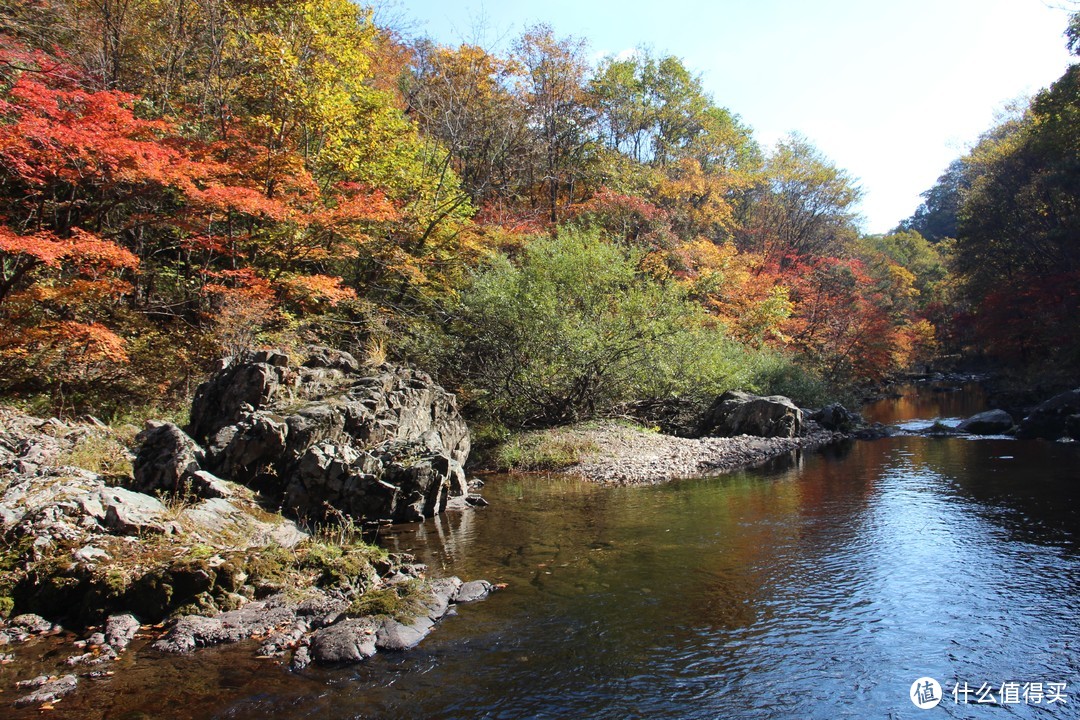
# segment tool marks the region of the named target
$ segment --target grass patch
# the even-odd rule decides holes
[[[600,448],[592,440],[576,437],[554,430],[524,433],[510,437],[500,445],[492,455],[493,468],[499,471],[553,471],[567,468],[577,464],[586,456],[592,453],[599,452]]]
[[[103,476],[130,476],[133,472],[132,459],[128,449],[122,441],[115,436],[95,433],[87,435],[77,440],[72,448],[57,457],[57,464],[61,466],[75,466]]]

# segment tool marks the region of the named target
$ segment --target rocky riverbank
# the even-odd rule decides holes
[[[481,600],[494,588],[487,581],[432,577],[409,556],[388,553],[361,538],[365,521],[419,520],[450,508],[471,512],[462,466],[469,449],[468,432],[451,396],[421,372],[387,366],[363,368],[349,355],[316,347],[299,366],[281,353],[264,352],[245,361],[226,363],[200,390],[187,431],[170,423],[151,422],[141,434],[134,428],[113,429],[91,419],[79,423],[35,418],[9,408],[0,408],[0,619],[0,667],[17,661],[22,647],[58,635],[72,641],[49,655],[54,661],[47,674],[15,678],[5,667],[0,674],[0,691],[18,705],[47,707],[89,679],[103,678],[134,635],[150,636],[153,652],[180,653],[211,645],[260,638],[258,653],[298,669],[311,662],[333,665],[360,661],[379,651],[401,651],[418,644],[457,603]]]

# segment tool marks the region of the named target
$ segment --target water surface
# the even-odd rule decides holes
[[[644,488],[604,488],[565,478],[532,475],[492,477],[484,491],[492,507],[395,529],[380,540],[392,549],[413,551],[437,573],[484,578],[509,586],[484,602],[462,607],[412,653],[382,654],[354,668],[290,674],[271,662],[253,660],[251,646],[219,649],[176,660],[142,652],[123,660],[114,678],[84,683],[88,691],[57,706],[54,716],[117,718],[917,718],[1073,718],[1080,703],[1080,488],[1076,447],[1039,442],[898,436],[790,458],[769,468]],[[1068,704],[999,703],[1001,684],[1065,682]],[[938,679],[948,697],[933,711],[918,710],[908,699],[909,687],[921,675]],[[992,685],[998,705],[953,703],[951,689]],[[915,401],[923,417],[952,417],[948,403],[969,401],[940,392],[938,404]]]

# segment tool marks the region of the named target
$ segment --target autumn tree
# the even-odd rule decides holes
[[[766,162],[763,181],[752,201],[749,223],[743,234],[743,245],[781,262],[789,262],[794,258],[822,257],[839,254],[857,235],[855,208],[861,197],[861,192],[851,177],[833,164],[804,138],[794,135],[778,143]]]
[[[527,120],[533,131],[533,158],[529,170],[533,185],[543,193],[543,202],[551,224],[558,223],[565,209],[575,200],[579,182],[587,176],[591,150],[595,137],[592,115],[584,101],[585,85],[589,70],[585,54],[586,42],[572,38],[558,39],[550,27],[541,25],[526,31],[515,43],[514,56],[523,68],[522,88]]]

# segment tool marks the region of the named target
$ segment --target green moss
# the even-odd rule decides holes
[[[367,591],[355,599],[348,609],[348,614],[355,616],[389,616],[400,622],[409,622],[424,612],[423,601],[429,597],[429,592],[425,584],[419,580],[410,580],[387,587]]]

